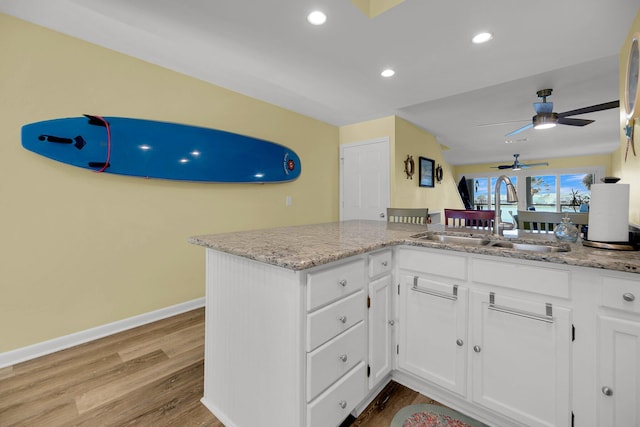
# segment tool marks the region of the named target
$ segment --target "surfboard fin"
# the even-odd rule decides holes
[[[94,168],[106,168],[110,167],[110,163],[100,162],[89,162],[88,165],[89,167]]]
[[[90,125],[94,125],[99,126],[106,127],[106,126],[105,122],[99,119],[95,116],[84,114],[83,115],[89,119],[88,122]]]
[[[59,137],[51,135],[41,135],[37,138],[41,141],[44,141],[56,143],[68,144],[72,144],[73,140],[69,138]]]

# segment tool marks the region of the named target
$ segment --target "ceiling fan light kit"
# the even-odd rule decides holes
[[[540,113],[533,117],[533,125],[534,129],[548,129],[556,126],[558,119],[558,113],[550,112],[552,113]]]

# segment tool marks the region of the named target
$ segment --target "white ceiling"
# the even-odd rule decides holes
[[[520,153],[524,163],[541,158],[610,153],[619,145],[619,108],[581,116],[597,121],[585,127],[560,126],[546,131],[528,130],[510,138],[517,142],[506,145],[504,134],[526,124],[534,114],[532,105],[538,89],[553,88],[554,111],[562,112],[618,99],[618,54],[640,6],[637,0],[408,0],[371,20],[347,0],[0,0],[1,12],[98,44],[338,126],[396,114],[434,134],[440,143],[450,148],[444,155],[451,165],[512,161],[512,153]],[[329,15],[326,25],[316,28],[307,23],[306,15],[317,7]],[[492,31],[495,39],[484,45],[473,45],[469,39],[480,30]],[[388,65],[398,72],[392,79],[382,78],[379,73]],[[488,126],[481,125],[514,121],[518,122]]]

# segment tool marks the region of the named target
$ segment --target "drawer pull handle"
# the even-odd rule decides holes
[[[341,323],[346,324],[347,320],[347,317],[345,316],[340,316],[338,319]]]
[[[341,361],[346,363],[348,359],[347,354],[343,354],[339,356],[339,358]]]
[[[606,386],[605,386],[603,387],[602,388],[602,393],[606,396],[612,396],[613,394],[613,390],[610,388]]]
[[[554,323],[552,311],[552,303],[545,303],[546,315],[538,315],[538,314],[507,307],[498,305],[495,304],[495,294],[492,292],[490,292],[490,302],[488,308],[490,310],[496,311],[517,316],[523,317],[548,323]]]
[[[346,287],[347,285],[347,280],[345,279],[343,279],[338,282],[341,286]]]
[[[344,400],[340,400],[338,404],[341,407],[339,408],[345,409],[347,405],[347,402]]]
[[[454,285],[452,290],[452,294],[450,295],[446,293],[434,290],[421,288],[418,285],[418,276],[414,276],[413,286],[410,290],[414,291],[434,296],[450,300],[457,301],[458,297],[458,285]]]
[[[457,338],[456,343],[458,346],[463,346],[464,342],[462,339],[458,339]]]
[[[635,298],[634,294],[630,293],[624,293],[623,295],[623,299],[628,302],[632,302],[636,299]]]

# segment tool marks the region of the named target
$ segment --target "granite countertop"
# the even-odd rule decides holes
[[[302,270],[352,256],[395,245],[407,245],[506,257],[636,273],[640,273],[640,252],[598,249],[583,246],[580,242],[568,244],[556,242],[553,234],[507,231],[504,237],[492,236],[486,230],[448,229],[440,225],[424,225],[389,223],[380,221],[352,220],[342,222],[284,227],[217,234],[194,236],[189,238],[190,243],[293,270]],[[417,235],[446,233],[465,236],[481,234],[490,239],[514,240],[525,243],[542,243],[553,246],[566,245],[570,251],[544,253],[485,246],[473,246],[445,243],[411,237]]]

